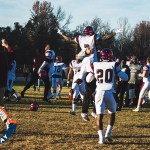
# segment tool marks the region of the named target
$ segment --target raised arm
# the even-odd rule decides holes
[[[102,40],[107,40],[111,38],[117,34],[114,32],[111,33],[106,35],[103,35],[101,39]]]
[[[123,29],[117,29],[116,31],[109,34],[103,35],[101,39],[103,40],[107,40],[111,38],[117,34],[123,32]]]
[[[71,42],[76,43],[75,40],[63,34],[59,28],[57,32],[57,33],[61,35],[66,41],[70,41]]]

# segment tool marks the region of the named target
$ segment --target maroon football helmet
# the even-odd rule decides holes
[[[35,102],[31,103],[30,108],[31,111],[37,111],[39,107],[39,104],[38,103],[34,101]]]
[[[111,61],[113,58],[113,53],[109,48],[106,48],[102,49],[100,53],[100,57],[101,61],[106,60]]]
[[[56,56],[55,61],[58,62],[62,62],[62,57],[60,56]]]
[[[92,36],[93,34],[93,28],[90,26],[86,26],[88,27],[85,27],[83,33],[85,34],[83,35],[88,35]]]

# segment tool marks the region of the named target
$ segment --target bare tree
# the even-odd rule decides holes
[[[131,51],[133,51],[132,44],[131,46],[132,41],[131,43],[133,37],[132,36],[132,30],[130,24],[129,25],[128,20],[125,16],[125,18],[119,18],[117,22],[118,24],[118,28],[122,28],[123,30],[122,34],[119,34],[116,39],[116,47],[118,47],[123,56],[124,55],[131,55]]]
[[[149,56],[150,50],[150,21],[143,21],[138,24],[136,26],[133,33],[134,39],[134,45],[136,48],[137,55],[141,57],[147,57],[148,54]]]
[[[60,5],[57,9],[55,14],[57,15],[55,15],[59,24],[59,28],[61,28],[63,30],[67,31],[68,29],[68,27],[71,22],[72,18],[73,18],[71,14],[68,16],[67,16],[65,11],[63,10],[61,6]]]

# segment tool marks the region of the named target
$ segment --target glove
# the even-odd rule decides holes
[[[67,86],[69,89],[70,82],[71,81],[67,81]]]
[[[118,29],[114,32],[117,34],[118,33],[122,33],[123,31],[123,29],[121,28],[119,29]]]
[[[57,32],[57,33],[61,35],[63,35],[63,34],[59,28]]]

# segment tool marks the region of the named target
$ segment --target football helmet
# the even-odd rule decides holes
[[[56,56],[55,61],[58,62],[62,62],[62,57],[60,56]]]
[[[39,104],[38,103],[34,101],[35,102],[31,103],[30,108],[31,111],[37,111],[39,107]]]
[[[90,26],[86,26],[88,27],[85,27],[83,33],[85,34],[83,35],[88,35],[92,36],[93,34],[93,28]]]
[[[47,72],[45,70],[41,70],[39,73],[39,77],[42,79],[45,79],[47,76]]]
[[[102,49],[100,53],[100,57],[101,61],[107,60],[110,61],[113,59],[113,53],[109,48],[106,48]]]

